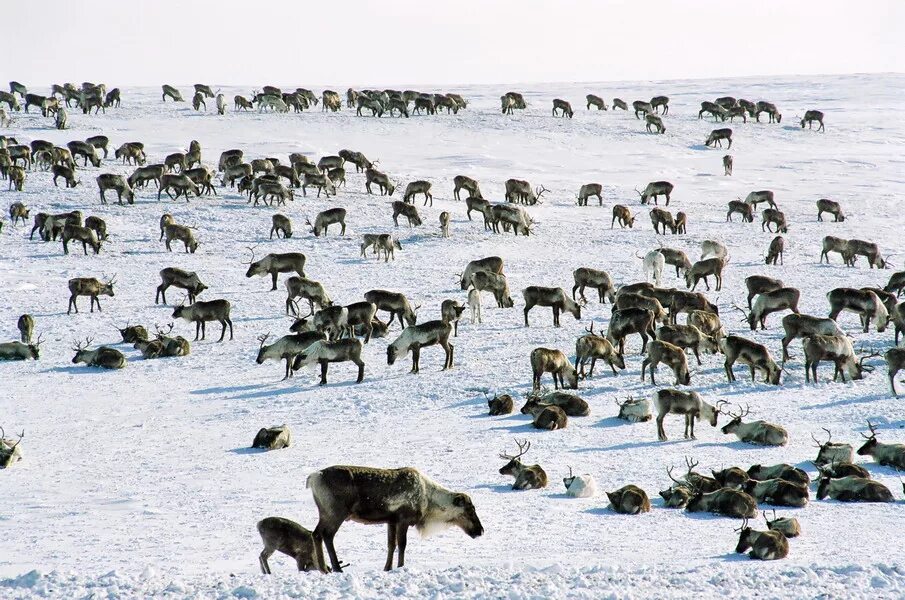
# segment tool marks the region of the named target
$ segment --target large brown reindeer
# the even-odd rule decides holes
[[[604,360],[611,368],[614,375],[617,375],[616,368],[625,369],[624,357],[616,351],[612,343],[602,335],[593,331],[593,321],[588,329],[586,328],[587,334],[579,337],[576,342],[576,349],[575,368],[579,370],[579,377],[592,377],[595,364],[598,359]],[[589,360],[591,364],[589,372],[585,375],[585,366]]]
[[[308,477],[306,487],[311,488],[320,516],[314,532],[315,545],[320,569],[326,573],[322,544],[326,545],[333,572],[343,571],[334,546],[334,537],[342,523],[348,520],[369,524],[388,524],[388,552],[385,570],[391,570],[393,556],[398,546],[398,567],[403,567],[408,529],[413,526],[423,533],[439,526],[456,525],[472,538],[481,536],[484,531],[469,495],[448,491],[413,468],[385,469],[351,466],[331,466],[316,472]]]
[[[77,314],[78,310],[76,301],[78,296],[88,296],[91,298],[90,307],[92,313],[96,303],[99,313],[101,310],[100,303],[98,299],[99,295],[114,296],[113,286],[115,282],[115,276],[104,282],[102,282],[95,278],[74,278],[69,280],[68,285],[71,294],[68,307],[67,314],[71,313],[73,308]]]
[[[441,320],[435,320],[409,326],[405,328],[400,336],[387,347],[387,363],[392,366],[397,358],[405,357],[408,353],[412,353],[412,366],[411,373],[419,373],[420,354],[421,348],[434,345],[440,345],[445,353],[444,370],[453,367],[454,346],[448,341],[452,331],[452,324]]]
[[[256,261],[254,259],[254,248],[250,246],[251,257],[246,275],[247,278],[269,274],[272,280],[272,286],[271,291],[276,291],[278,276],[281,273],[295,273],[300,277],[305,278],[304,268],[306,260],[305,254],[299,253],[271,253]]]
[[[772,358],[766,346],[740,336],[730,335],[720,340],[720,348],[726,358],[724,366],[728,381],[736,381],[732,368],[737,360],[749,366],[752,382],[755,381],[755,370],[759,370],[765,374],[765,382],[774,385],[780,384],[781,369]]]
[[[326,385],[329,363],[346,362],[353,362],[359,368],[356,383],[362,383],[364,376],[365,363],[361,360],[362,344],[360,340],[354,339],[325,340],[317,341],[313,343],[301,353],[296,356],[293,363],[293,369],[298,370],[306,365],[317,363],[321,368],[321,373],[319,385]]]
[[[857,450],[857,454],[864,456],[871,456],[877,464],[885,466],[890,466],[896,469],[897,471],[905,469],[905,445],[901,444],[890,444],[878,442],[876,438],[876,427],[868,420],[867,424],[871,435],[860,434],[867,440],[863,446]]]
[[[564,390],[567,384],[572,389],[577,389],[578,381],[578,373],[561,351],[547,348],[536,348],[531,353],[530,358],[533,374],[533,390],[540,389],[540,381],[543,373],[550,372],[553,377],[555,390],[561,386]]]
[[[752,559],[767,560],[775,560],[785,558],[788,554],[788,542],[785,535],[779,531],[756,531],[747,525],[747,517],[743,522],[741,528],[736,530],[739,534],[739,541],[735,549],[736,553],[744,553],[750,549],[749,555]]]
[[[553,312],[553,323],[555,327],[560,327],[559,317],[561,312],[569,311],[577,321],[581,319],[581,305],[575,302],[566,294],[562,288],[554,288],[535,286],[529,286],[523,290],[523,295],[526,305],[524,309],[524,315],[525,327],[529,326],[528,317],[528,313],[534,306],[551,307]]]
[[[529,451],[531,444],[527,440],[520,442],[516,440],[519,451],[516,455],[510,455],[503,453],[499,455],[501,459],[508,461],[498,472],[503,475],[511,475],[516,478],[511,489],[515,490],[541,489],[547,486],[548,479],[546,474],[540,465],[524,465],[519,459]]]
[[[228,325],[230,332],[230,340],[233,340],[233,326],[230,316],[231,306],[230,302],[224,299],[210,301],[197,301],[188,306],[183,305],[175,307],[171,317],[175,319],[182,319],[196,324],[196,342],[200,338],[205,340],[206,332],[206,322],[216,321],[222,325],[221,335],[218,342],[223,342]]]
[[[692,391],[685,391],[669,388],[665,388],[654,393],[651,400],[658,412],[656,420],[659,441],[666,441],[667,437],[663,426],[663,422],[667,414],[680,414],[685,416],[685,439],[696,439],[694,433],[694,419],[704,419],[714,428],[717,424],[718,416],[721,412],[722,405],[727,404],[727,401],[718,401],[715,406],[704,401],[698,392]]]
[[[195,272],[190,272],[174,267],[166,267],[160,271],[161,283],[157,288],[155,299],[155,305],[162,298],[164,304],[167,304],[165,293],[171,287],[175,287],[186,290],[188,302],[194,303],[198,294],[209,288],[208,286],[202,283]]]
[[[390,318],[387,324],[391,324],[394,319],[398,317],[399,323],[404,327],[409,327],[417,324],[417,311],[420,306],[419,304],[413,308],[404,294],[380,289],[376,289],[366,292],[364,295],[365,300],[375,305],[378,310],[386,311],[390,313]]]

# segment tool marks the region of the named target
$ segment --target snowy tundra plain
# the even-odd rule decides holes
[[[104,133],[114,148],[125,141],[143,141],[151,164],[199,140],[204,164],[215,168],[221,151],[241,147],[248,159],[302,152],[314,159],[347,148],[361,151],[400,185],[423,178],[433,182],[434,206],[420,206],[424,226],[393,228],[389,199],[365,193],[363,176],[347,168],[347,186],[328,199],[300,195],[284,209],[297,230],[290,240],[267,239],[274,208],[250,205],[236,190],[218,188],[219,196],[158,202],[152,188],[138,192],[135,205],[100,204],[94,179],[100,172],[131,173],[111,155],[99,168],[79,168],[80,187],[54,188],[49,172],[29,171],[24,193],[0,191],[3,207],[21,200],[35,213],[79,209],[106,219],[111,234],[100,255],[63,254],[60,244],[28,240],[30,226],[6,224],[0,236],[0,338],[15,339],[18,314],[30,312],[45,339],[39,361],[1,364],[0,423],[8,434],[25,429],[23,462],[0,473],[0,597],[346,598],[761,597],[873,598],[905,596],[902,484],[896,471],[857,457],[897,498],[891,504],[845,504],[812,496],[807,508],[777,510],[800,520],[803,532],[785,560],[765,564],[735,553],[737,520],[665,508],[657,493],[671,484],[665,469],[693,457],[701,470],[789,462],[816,476],[812,436],[829,427],[836,440],[859,446],[869,418],[883,442],[905,442],[902,402],[891,397],[882,357],[868,361],[878,369],[859,382],[835,383],[825,362],[818,383],[805,384],[800,342],[794,342],[780,387],[751,382],[740,365],[737,383],[727,384],[721,356],[705,355],[690,384],[708,400],[750,405],[752,417],[778,423],[789,431],[789,446],[771,449],[746,445],[701,421],[695,441],[682,439],[682,417],[667,417],[668,442],[657,442],[655,424],[617,421],[614,399],[650,394],[658,388],[640,380],[640,340],[629,337],[626,369],[616,377],[601,365],[577,390],[591,404],[591,416],[571,418],[564,431],[538,432],[522,414],[488,418],[486,398],[500,392],[523,397],[532,384],[528,354],[538,345],[560,349],[573,358],[575,340],[592,321],[605,330],[612,309],[591,295],[579,321],[566,314],[554,329],[549,309],[534,308],[529,329],[523,326],[521,289],[529,285],[572,287],[572,270],[584,266],[607,270],[618,285],[644,279],[638,254],[664,243],[699,259],[702,239],[721,239],[731,250],[722,292],[709,291],[728,330],[762,341],[779,360],[782,314],[769,317],[767,331],[751,332],[732,306],[745,304],[744,277],[766,273],[802,290],[801,311],[825,317],[829,289],[884,285],[892,271],[818,262],[823,235],[874,240],[898,267],[905,261],[901,199],[905,190],[905,76],[853,76],[490,86],[455,88],[471,102],[457,115],[374,118],[314,110],[296,114],[217,113],[160,101],[159,88],[123,89],[123,107],[90,117],[70,110],[70,130],[58,131],[41,115],[17,113],[6,135],[57,143]],[[460,321],[454,369],[441,372],[442,352],[436,346],[422,351],[420,374],[410,375],[408,358],[388,367],[385,347],[401,330],[365,345],[365,381],[356,386],[354,365],[332,365],[325,387],[312,367],[283,382],[282,363],[255,364],[259,335],[288,333],[284,286],[271,293],[268,279],[244,277],[249,245],[258,253],[303,251],[308,276],[323,283],[334,302],[349,304],[374,287],[402,291],[419,306],[419,322],[437,318],[445,298],[467,299],[456,278],[470,259],[502,255],[516,307],[502,310],[485,294],[483,325]],[[410,540],[404,569],[384,574],[385,528],[346,523],[335,538],[339,557],[352,565],[342,574],[299,573],[285,555],[271,557],[272,577],[259,574],[257,520],[283,515],[313,530],[318,513],[304,479],[313,471],[334,464],[415,467],[450,489],[470,494],[486,532],[474,541],[457,529]],[[235,340],[194,342],[188,357],[145,361],[126,344],[127,368],[110,373],[71,364],[73,341],[93,336],[95,345],[119,343],[118,326],[169,324],[173,308],[153,304],[159,270],[170,265],[194,271],[211,287],[199,299],[231,301]],[[503,181],[514,176],[551,190],[527,212],[537,221],[532,236],[494,235],[452,198],[452,178],[462,173],[476,178],[491,201],[503,201]],[[733,122],[735,174],[723,176],[720,150],[703,146],[713,120],[697,118],[700,102],[725,95],[776,102],[784,117],[781,124]],[[763,255],[774,234],[725,218],[727,201],[770,188],[789,221],[784,266],[765,266]],[[634,189],[663,178],[676,184],[670,208],[688,213],[688,234],[656,236]],[[648,134],[631,112],[584,110],[586,93],[631,101],[665,93],[671,98],[665,136]],[[516,492],[498,470],[517,438],[533,442],[525,461],[542,465],[551,478],[546,490]],[[66,315],[68,278],[116,273],[116,297],[101,297],[103,312]],[[167,252],[158,238],[158,219],[165,210],[197,230],[198,253]],[[654,508],[641,516],[616,515],[602,492],[631,483],[646,489]],[[362,233],[396,233],[403,246],[390,263],[358,256]],[[347,234],[314,238],[304,220],[334,205],[348,209]],[[261,454],[248,449],[260,426],[289,424],[295,440],[291,448]],[[838,321],[859,348],[884,350],[893,344],[893,331],[862,333],[855,315],[844,313]],[[566,498],[561,481],[569,469],[595,476],[601,495],[585,499]],[[843,203],[845,222],[817,221],[815,201],[826,196]],[[511,116],[499,114],[499,96],[510,89],[525,92],[529,107]],[[604,184],[604,205],[575,206],[578,187],[591,181]],[[610,229],[611,206],[627,204],[639,217],[633,229]],[[812,108],[826,112],[826,133],[800,128],[796,119]],[[551,117],[552,98],[571,100],[574,119]],[[442,209],[452,213],[451,239],[441,238],[437,218]],[[190,324],[177,321],[174,331],[192,340]],[[657,383],[672,385],[671,373],[661,366]],[[668,268],[664,285],[685,288]],[[223,89],[229,98],[251,89]]]

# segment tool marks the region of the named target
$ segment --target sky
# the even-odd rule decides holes
[[[17,80],[32,86],[87,80],[117,86],[206,83],[214,85],[336,85],[447,84],[680,79],[758,75],[905,72],[905,0],[756,0],[743,1],[723,0],[419,0],[267,0],[30,0],[2,3],[5,48],[24,48],[21,52],[9,52],[0,66],[0,81]]]

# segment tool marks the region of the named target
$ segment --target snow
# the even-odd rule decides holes
[[[112,236],[99,256],[63,255],[60,244],[27,240],[31,227],[5,225],[0,241],[0,319],[6,340],[17,338],[16,317],[30,311],[46,341],[38,362],[0,364],[5,392],[0,400],[0,424],[9,432],[25,430],[24,460],[2,474],[0,597],[81,597],[507,597],[758,596],[901,597],[905,583],[900,542],[902,487],[896,471],[864,461],[874,477],[891,488],[897,503],[849,505],[815,499],[805,509],[778,509],[803,524],[786,560],[755,564],[734,552],[737,521],[664,508],[657,492],[669,484],[665,469],[693,456],[701,470],[789,462],[814,473],[812,436],[824,428],[857,447],[871,418],[883,442],[905,442],[900,403],[891,397],[882,359],[871,359],[878,371],[855,383],[833,383],[828,363],[819,368],[820,383],[805,385],[800,342],[794,343],[781,388],[751,382],[740,366],[736,383],[727,385],[720,357],[705,356],[691,383],[707,400],[751,404],[752,415],[786,427],[791,441],[785,448],[754,448],[699,422],[696,441],[683,440],[681,417],[666,418],[667,443],[657,442],[655,424],[617,421],[614,397],[649,395],[656,387],[640,380],[639,340],[629,338],[626,370],[615,377],[604,367],[578,387],[593,412],[556,432],[538,432],[517,409],[530,384],[529,352],[539,345],[574,354],[574,341],[592,319],[604,329],[611,310],[590,294],[580,322],[565,314],[554,329],[549,309],[535,308],[525,329],[520,290],[529,285],[572,287],[572,271],[580,266],[606,269],[618,284],[643,279],[640,255],[662,242],[698,258],[704,238],[726,242],[731,256],[721,292],[709,292],[729,330],[762,341],[780,358],[781,315],[769,316],[767,331],[750,332],[732,306],[745,304],[744,276],[766,273],[802,289],[801,311],[825,316],[827,291],[838,286],[883,286],[891,271],[819,263],[820,239],[826,234],[876,241],[885,254],[902,253],[900,211],[905,76],[851,76],[523,86],[529,110],[503,117],[498,99],[508,85],[456,88],[472,103],[457,115],[385,119],[355,117],[354,112],[277,114],[194,112],[189,104],[160,103],[159,89],[123,89],[123,107],[94,117],[70,111],[71,130],[60,132],[38,114],[15,113],[11,133],[22,142],[45,138],[59,144],[103,133],[111,138],[111,157],[98,169],[78,169],[83,185],[71,190],[53,187],[48,173],[30,171],[23,193],[2,191],[7,205],[19,199],[35,213],[77,209],[105,218]],[[502,255],[516,307],[500,310],[486,293],[481,326],[461,320],[453,370],[441,372],[442,352],[435,346],[422,351],[420,375],[409,375],[409,359],[386,365],[386,346],[401,330],[365,346],[365,382],[355,386],[352,364],[332,365],[323,388],[313,367],[284,382],[282,363],[255,364],[259,335],[288,333],[283,284],[273,293],[268,278],[244,278],[249,246],[257,252],[304,251],[307,271],[339,303],[357,302],[369,288],[403,291],[420,308],[419,322],[437,318],[443,298],[467,301],[456,276],[470,259]],[[295,238],[269,241],[271,208],[253,207],[233,191],[177,204],[142,190],[134,206],[99,205],[94,179],[100,172],[131,173],[112,158],[112,149],[126,141],[143,141],[152,163],[187,146],[192,138],[201,143],[205,165],[215,167],[221,150],[243,148],[247,159],[301,152],[315,158],[346,148],[362,151],[401,186],[415,178],[433,181],[434,207],[419,207],[424,226],[393,228],[388,199],[364,194],[364,178],[351,167],[337,198],[298,197],[282,211],[294,220]],[[259,575],[257,520],[284,515],[313,530],[318,513],[304,481],[311,472],[332,464],[415,467],[450,489],[470,493],[487,533],[474,541],[455,528],[424,540],[411,535],[404,569],[384,575],[385,528],[346,523],[335,538],[339,557],[352,564],[343,575],[297,574],[291,558],[272,556],[273,577]],[[118,342],[117,326],[169,324],[172,310],[152,303],[160,269],[167,265],[193,270],[211,287],[199,299],[227,298],[233,305],[236,340],[217,344],[217,326],[183,358],[143,362],[135,349],[119,345],[130,361],[122,372],[102,372],[71,364],[73,340],[94,337],[94,345]],[[542,204],[526,209],[536,222],[532,236],[493,235],[452,198],[452,178],[460,173],[479,179],[484,196],[502,202],[503,182],[513,176],[550,189]],[[735,176],[722,175],[722,150],[703,147],[713,122],[696,118],[700,101],[725,95],[775,101],[784,115],[782,124],[734,123]],[[757,189],[771,189],[790,223],[784,267],[765,267],[762,256],[772,237],[755,224],[725,223],[725,203]],[[671,97],[666,135],[649,135],[631,113],[585,111],[586,93],[632,100],[663,93]],[[688,213],[688,235],[656,236],[633,188],[663,178],[677,185],[669,209]],[[551,483],[545,490],[514,492],[498,458],[518,437],[533,442],[526,461],[544,466]],[[117,274],[116,297],[101,297],[103,312],[66,314],[69,277]],[[198,253],[165,252],[157,221],[165,210],[197,229]],[[614,514],[603,492],[631,483],[646,489],[654,509],[638,517]],[[396,232],[404,247],[389,264],[359,257],[360,234]],[[334,205],[349,209],[347,236],[313,238],[304,219]],[[266,453],[246,452],[259,428],[283,423],[293,429],[293,447]],[[893,331],[861,333],[856,316],[846,313],[838,320],[860,349],[891,347]],[[569,469],[595,476],[600,493],[595,498],[567,498],[561,481]],[[817,222],[815,201],[823,196],[843,203],[845,223]],[[486,397],[498,392],[516,396],[516,414],[488,418]],[[574,205],[581,183],[603,183],[604,207]],[[639,216],[634,229],[610,229],[611,206],[625,203]],[[826,112],[826,134],[801,129],[795,118],[811,107]],[[551,100],[570,99],[575,119],[551,118]],[[452,239],[440,238],[438,214],[450,211]],[[685,287],[667,267],[664,285]],[[191,339],[189,323],[177,322],[174,331]],[[671,385],[670,372],[660,367],[657,383]],[[229,98],[252,88],[223,90]]]

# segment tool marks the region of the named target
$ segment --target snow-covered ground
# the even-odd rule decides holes
[[[708,399],[751,405],[752,417],[779,423],[791,434],[788,447],[764,449],[742,444],[701,423],[695,441],[682,440],[681,417],[667,418],[668,443],[657,442],[654,422],[632,425],[617,420],[613,398],[649,394],[656,388],[640,380],[639,340],[630,337],[626,370],[615,378],[604,368],[578,387],[593,412],[559,432],[538,432],[524,415],[486,417],[486,395],[505,392],[522,397],[530,385],[529,351],[538,346],[557,347],[573,357],[575,339],[593,319],[604,330],[612,307],[591,301],[578,321],[564,314],[561,328],[552,327],[549,309],[533,309],[530,328],[523,327],[521,289],[531,284],[570,288],[575,267],[605,268],[619,284],[642,279],[640,254],[662,242],[698,258],[701,239],[723,239],[732,253],[722,292],[709,292],[729,330],[756,338],[780,358],[781,314],[769,317],[767,331],[750,332],[731,306],[745,303],[744,277],[766,273],[802,290],[801,310],[825,316],[830,288],[884,285],[891,271],[845,268],[836,254],[831,265],[818,264],[821,237],[828,234],[876,241],[887,254],[902,253],[900,202],[905,188],[903,75],[869,76],[468,87],[457,90],[472,102],[457,115],[375,119],[341,113],[265,114],[191,110],[190,104],[162,104],[158,89],[123,89],[123,107],[94,117],[70,112],[71,130],[58,132],[41,115],[17,113],[10,133],[23,142],[44,138],[59,144],[104,133],[112,145],[142,140],[152,163],[199,140],[205,164],[215,167],[221,150],[243,148],[247,159],[304,152],[314,159],[347,148],[363,151],[399,184],[426,178],[434,183],[434,207],[419,207],[425,226],[394,228],[388,199],[364,194],[364,177],[349,169],[347,186],[331,199],[298,196],[285,210],[297,229],[292,240],[267,240],[273,208],[253,207],[233,191],[177,204],[142,190],[134,206],[100,205],[94,178],[101,172],[130,173],[110,156],[99,169],[79,169],[82,185],[73,190],[53,187],[47,172],[31,171],[23,193],[2,191],[4,208],[19,199],[35,213],[77,209],[105,218],[112,236],[99,256],[63,255],[60,244],[27,240],[31,226],[5,226],[0,241],[0,338],[15,339],[17,315],[30,311],[45,339],[39,362],[1,364],[0,423],[8,434],[25,429],[24,461],[2,473],[0,597],[383,597],[628,597],[632,596],[901,597],[905,590],[901,483],[895,471],[864,461],[874,477],[892,489],[896,504],[846,504],[815,499],[805,508],[778,511],[800,519],[803,531],[784,562],[754,563],[735,552],[737,521],[664,508],[656,492],[669,486],[666,468],[692,456],[704,469],[788,462],[814,472],[811,434],[830,427],[836,440],[859,444],[867,418],[878,425],[881,442],[905,442],[900,402],[891,397],[881,359],[871,359],[878,371],[855,383],[831,383],[831,366],[820,367],[820,384],[805,384],[798,341],[779,388],[749,381],[739,366],[737,383],[727,385],[720,356],[706,356],[691,385]],[[308,276],[323,283],[334,300],[347,305],[375,287],[401,291],[420,306],[419,321],[438,318],[442,299],[466,300],[456,277],[471,258],[503,256],[516,308],[499,310],[486,294],[483,325],[460,322],[454,370],[440,372],[442,352],[436,346],[422,352],[421,374],[410,376],[408,359],[386,365],[386,338],[365,346],[366,381],[356,386],[351,364],[331,365],[328,386],[319,387],[313,368],[282,382],[282,364],[255,365],[259,334],[287,332],[283,287],[270,293],[269,280],[244,278],[249,245],[258,252],[304,251]],[[416,467],[443,484],[471,495],[487,533],[474,541],[452,529],[425,540],[411,536],[405,570],[383,575],[386,530],[348,522],[336,537],[338,553],[352,565],[341,575],[298,574],[289,558],[275,554],[270,578],[259,575],[257,520],[282,515],[313,529],[318,515],[304,478],[331,463]],[[94,344],[119,342],[117,326],[169,324],[172,309],[153,304],[159,270],[167,265],[193,270],[211,287],[200,299],[227,298],[233,305],[236,340],[197,342],[186,358],[147,361],[123,344],[129,363],[121,372],[102,372],[71,364],[73,341],[93,336]],[[532,236],[493,235],[452,198],[452,178],[460,173],[479,179],[484,196],[502,202],[504,180],[515,176],[550,189],[542,204],[527,209],[537,222]],[[735,175],[722,176],[721,151],[702,144],[714,124],[696,117],[700,102],[724,95],[774,101],[785,115],[781,124],[733,123]],[[765,267],[762,255],[773,236],[755,224],[725,223],[726,202],[758,189],[771,189],[790,223],[784,267]],[[688,213],[688,235],[656,236],[633,188],[664,178],[676,184],[670,209]],[[631,100],[664,93],[671,98],[666,135],[649,135],[630,112],[584,110],[586,93]],[[527,461],[542,464],[551,480],[544,491],[512,492],[497,454],[514,448],[515,437],[533,442]],[[68,278],[117,274],[116,297],[101,297],[103,312],[66,315]],[[167,253],[159,239],[158,220],[164,210],[197,229],[197,254]],[[638,517],[614,514],[602,491],[637,483],[652,497],[653,510]],[[349,210],[347,234],[316,238],[304,228],[305,218],[334,205]],[[403,244],[391,263],[359,258],[360,235],[394,231]],[[290,449],[258,454],[247,449],[260,426],[288,423],[296,441]],[[569,469],[594,474],[602,495],[587,499],[566,498],[560,481]],[[856,317],[846,312],[839,322],[860,347],[882,350],[892,345],[892,332],[862,334]],[[847,210],[845,223],[817,222],[815,200],[836,198]],[[510,117],[499,114],[499,95],[509,89],[525,90],[529,108]],[[604,184],[604,206],[576,207],[575,193],[587,181]],[[629,204],[639,217],[634,229],[610,229],[611,206]],[[796,118],[812,107],[826,112],[826,134],[800,129]],[[572,120],[550,117],[551,100],[567,98],[576,110]],[[443,209],[452,213],[451,239],[440,238],[437,218]],[[657,382],[673,383],[663,366]],[[174,329],[191,339],[187,322]],[[670,272],[667,285],[685,287]]]

